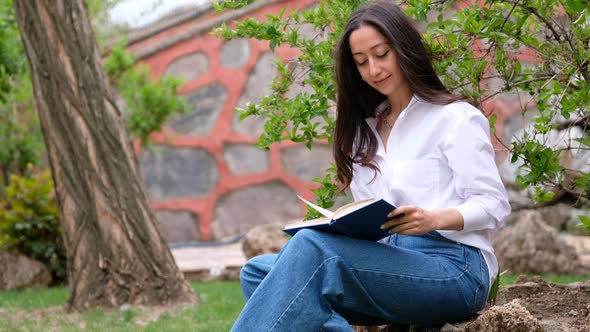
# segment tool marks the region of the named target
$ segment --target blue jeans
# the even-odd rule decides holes
[[[247,302],[231,330],[240,332],[273,331],[355,331],[348,325],[378,325],[392,322],[430,327],[465,320],[484,307],[489,287],[487,266],[479,249],[449,240],[434,232],[419,236],[391,235],[388,244],[359,240],[304,228],[291,238],[280,253],[254,257],[246,263],[241,272],[241,286]]]

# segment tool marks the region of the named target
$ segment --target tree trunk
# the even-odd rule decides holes
[[[112,307],[124,304],[161,305],[182,302],[194,303],[198,300],[176,265],[169,249],[161,235],[138,169],[138,163],[127,135],[121,115],[113,99],[85,5],[83,0],[14,0],[20,31],[30,66],[36,104],[43,130],[62,218],[62,225],[68,261],[69,296],[68,309],[81,310],[93,307]]]

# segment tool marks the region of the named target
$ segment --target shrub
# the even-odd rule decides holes
[[[8,185],[5,189],[4,196],[0,198],[0,250],[17,252],[44,263],[48,268],[56,284],[65,281],[66,275],[66,258],[61,231],[58,205],[54,195],[54,186],[49,169],[38,172],[32,172],[30,176],[11,175]]]

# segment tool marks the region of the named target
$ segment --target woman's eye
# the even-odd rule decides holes
[[[387,51],[381,54],[378,54],[377,56],[378,58],[382,58],[386,56],[389,52],[390,51]]]
[[[357,66],[361,66],[365,64],[367,61],[362,61],[364,62],[357,62]]]

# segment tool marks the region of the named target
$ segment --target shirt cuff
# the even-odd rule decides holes
[[[472,231],[485,229],[490,227],[490,217],[486,211],[475,202],[471,201],[468,201],[456,207],[458,211],[462,214],[464,222],[463,231]]]

